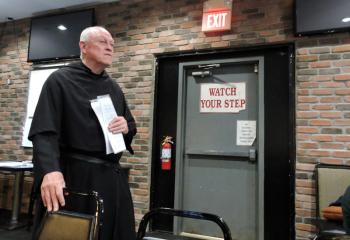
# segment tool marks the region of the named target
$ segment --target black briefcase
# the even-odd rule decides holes
[[[69,190],[65,189],[65,193],[86,197],[93,197],[96,202],[96,211],[92,214],[85,214],[77,212],[65,210],[61,210],[54,212],[49,212],[47,210],[45,214],[35,239],[40,240],[97,240],[99,235],[99,231],[102,225],[103,204],[103,200],[99,197],[97,192],[86,193],[82,193]]]

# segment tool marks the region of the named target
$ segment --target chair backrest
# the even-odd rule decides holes
[[[341,196],[342,196],[346,189],[350,184],[350,166],[343,165],[323,164],[317,164],[315,169],[316,173],[316,192],[317,190],[316,200],[317,216],[320,220],[322,217],[321,211],[331,203],[337,200]]]
[[[90,214],[86,214],[73,211],[69,210],[60,210],[56,212],[51,213],[46,211],[41,223],[35,234],[34,240],[99,240],[99,233],[101,229],[104,209],[103,208],[103,200],[95,190],[89,193],[83,193],[66,189],[64,189],[64,193],[69,193],[69,196],[75,195],[76,196],[85,197],[87,201],[92,196],[96,204],[94,213]]]

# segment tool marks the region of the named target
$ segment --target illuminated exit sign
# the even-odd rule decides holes
[[[231,28],[232,3],[232,0],[210,0],[206,2],[205,1],[203,9],[202,30],[204,32],[208,32],[221,31],[230,30]]]

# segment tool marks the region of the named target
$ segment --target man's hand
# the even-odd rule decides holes
[[[119,133],[127,134],[129,130],[128,127],[127,122],[124,117],[116,117],[109,123],[108,128],[108,130],[114,134]]]
[[[49,211],[56,211],[59,209],[59,205],[63,206],[65,205],[65,201],[63,191],[64,186],[65,188],[65,183],[63,175],[61,172],[55,171],[56,172],[51,172],[46,174],[43,179],[41,186],[41,195],[43,202],[44,206],[47,207],[48,212]]]

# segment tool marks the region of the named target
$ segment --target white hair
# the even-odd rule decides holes
[[[80,36],[80,41],[83,42],[89,42],[91,35],[97,34],[98,33],[102,31],[110,33],[103,27],[99,26],[91,26],[93,27],[88,27],[83,30]],[[81,51],[80,56],[80,58],[83,59],[83,54]]]

